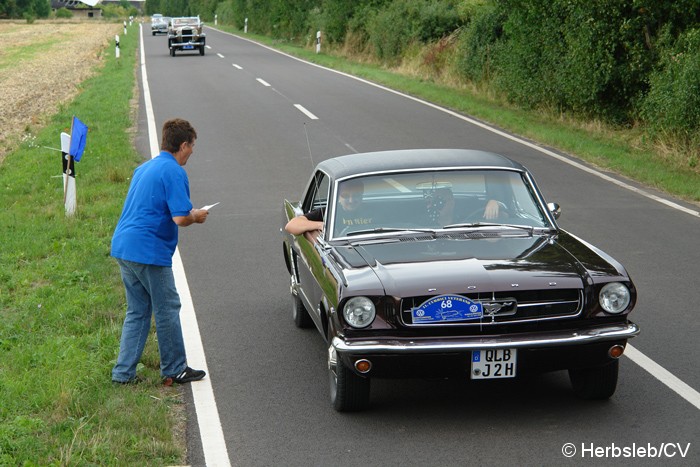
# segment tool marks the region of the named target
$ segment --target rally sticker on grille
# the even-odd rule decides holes
[[[411,309],[411,312],[414,324],[459,321],[478,319],[482,318],[483,314],[483,308],[481,303],[459,295],[441,295],[432,298],[426,301],[419,306]]]

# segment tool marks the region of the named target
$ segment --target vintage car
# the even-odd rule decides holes
[[[167,34],[169,25],[170,18],[161,16],[157,17],[153,16],[151,24],[152,35],[154,36],[161,33],[163,34]]]
[[[200,55],[205,55],[206,35],[203,31],[203,24],[198,17],[172,17],[168,30],[168,46],[171,56],[175,56],[176,50],[185,51],[193,51],[198,50]]]
[[[282,224],[284,262],[289,273],[293,320],[298,327],[316,327],[326,341],[331,401],[337,411],[361,410],[368,406],[371,378],[428,377],[456,377],[482,381],[497,378],[517,378],[529,372],[567,370],[575,393],[584,399],[608,399],[617,387],[619,361],[628,340],[639,333],[638,326],[627,319],[636,302],[637,290],[623,266],[601,250],[558,227],[559,205],[546,202],[529,171],[518,163],[498,154],[473,150],[423,149],[356,154],[328,159],[317,165],[299,202],[284,201]],[[304,227],[299,221],[316,222]]]

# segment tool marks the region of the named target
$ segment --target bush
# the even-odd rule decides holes
[[[218,17],[218,21],[223,24],[235,24],[235,16],[232,2],[226,1],[218,4],[215,12]]]
[[[650,88],[648,94],[641,100],[640,115],[650,129],[655,132],[669,132],[682,140],[687,145],[700,145],[700,70],[700,29],[689,29],[664,49],[661,55],[660,66],[650,77]]]
[[[66,8],[64,7],[60,7],[62,8],[57,9],[55,13],[56,18],[71,18],[74,16],[72,12]]]
[[[121,6],[115,5],[106,5],[102,7],[102,16],[105,18],[115,19],[116,18],[127,18],[127,10]]]
[[[503,34],[503,27],[506,17],[500,10],[491,5],[484,5],[470,12],[470,16],[464,18],[466,24],[461,32],[457,49],[457,71],[464,78],[475,83],[490,82],[492,75],[492,65],[493,53],[498,46]]]
[[[397,0],[380,9],[368,22],[367,28],[370,40],[379,58],[389,61],[395,61],[400,58],[407,45],[413,42],[426,43],[437,40],[448,35],[457,29],[460,24],[459,14],[452,1],[444,1],[438,2],[427,0]]]

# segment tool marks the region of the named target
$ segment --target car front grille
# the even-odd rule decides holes
[[[400,305],[400,319],[402,324],[408,326],[422,327],[441,326],[478,326],[502,324],[513,322],[523,322],[575,317],[579,315],[583,308],[583,291],[579,289],[564,289],[560,290],[538,290],[503,293],[471,293],[459,294],[475,301],[481,302],[484,309],[483,318],[463,321],[451,321],[414,324],[411,311],[434,296],[427,296],[410,297],[402,299]]]

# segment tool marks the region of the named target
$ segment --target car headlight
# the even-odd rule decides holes
[[[360,296],[358,297],[353,297],[347,301],[343,309],[343,314],[346,322],[351,326],[355,328],[363,328],[369,326],[375,318],[376,313],[374,303],[367,297]]]
[[[628,288],[624,284],[617,282],[613,282],[605,285],[601,290],[599,294],[599,301],[601,306],[606,313],[617,314],[623,312],[629,305],[631,298],[631,294]]]

